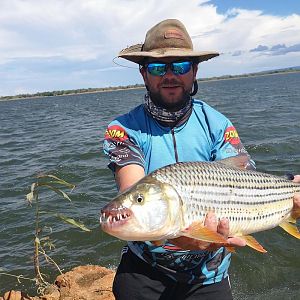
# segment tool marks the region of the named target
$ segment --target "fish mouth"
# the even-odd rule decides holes
[[[123,225],[131,218],[132,214],[131,210],[125,207],[121,207],[117,208],[113,207],[113,208],[109,207],[105,207],[101,210],[100,217],[100,222],[101,226],[104,231],[110,231],[108,232],[115,230],[119,227]]]

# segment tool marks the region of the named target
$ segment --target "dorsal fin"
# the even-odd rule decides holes
[[[223,164],[227,166],[236,168],[244,170],[256,170],[254,160],[253,162],[248,154],[242,154],[240,155],[231,157],[216,161],[214,162],[218,163]]]

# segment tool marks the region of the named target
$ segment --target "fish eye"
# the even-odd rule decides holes
[[[137,194],[136,196],[136,200],[138,203],[142,203],[144,200],[144,196],[141,194]]]

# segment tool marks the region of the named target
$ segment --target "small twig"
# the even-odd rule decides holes
[[[33,281],[36,282],[36,279],[34,278],[29,278],[22,275],[15,275],[7,273],[1,272],[0,271],[0,275],[3,275],[12,277],[17,278],[19,284],[20,283],[21,283],[20,279]]]
[[[96,293],[100,293],[107,292],[112,293],[112,289],[97,289],[93,291]]]
[[[60,268],[54,260],[49,256],[45,253],[44,249],[40,247],[41,250],[43,250],[38,252],[42,254],[43,254],[47,262],[49,262],[49,261],[57,268],[60,273],[60,274],[64,274],[63,273]]]

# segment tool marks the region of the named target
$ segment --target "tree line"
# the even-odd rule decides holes
[[[84,88],[68,90],[61,90],[53,91],[39,92],[31,94],[30,93],[22,94],[11,96],[4,96],[0,97],[0,100],[4,101],[5,100],[11,100],[25,98],[33,98],[42,97],[57,96],[70,95],[77,94],[90,93],[110,91],[128,89],[139,88],[143,88],[145,84],[133,84],[135,85],[117,86],[112,87],[94,88]],[[261,76],[265,75],[278,74],[289,72],[300,72],[300,67],[293,67],[289,68],[281,69],[265,71],[260,72],[243,74],[239,75],[225,75],[216,77],[204,78],[200,78],[196,80],[200,82],[202,81],[221,80],[249,77],[256,76]]]

